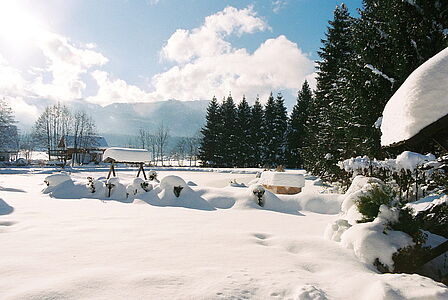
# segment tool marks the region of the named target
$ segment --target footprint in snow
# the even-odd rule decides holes
[[[251,235],[256,238],[256,240],[255,242],[260,245],[267,246],[269,246],[270,245],[267,240],[268,239],[271,237],[267,234],[259,233],[255,233]]]
[[[306,284],[300,288],[299,292],[296,299],[303,300],[328,300],[328,299],[324,291],[312,285]]]

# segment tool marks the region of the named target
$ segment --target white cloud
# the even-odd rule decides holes
[[[13,96],[23,95],[25,91],[26,83],[19,70],[9,65],[5,58],[0,54],[0,95]]]
[[[93,96],[87,98],[87,101],[101,105],[105,105],[113,103],[124,102],[142,102],[149,101],[153,100],[151,95],[145,92],[136,86],[127,84],[124,80],[118,79],[112,80],[107,72],[98,70],[91,73],[92,76],[96,81],[99,87],[97,94]]]
[[[237,49],[230,52],[212,56],[208,55],[200,57],[187,64],[173,67],[166,72],[154,76],[153,83],[155,90],[155,94],[166,99],[172,98],[188,100],[193,99],[208,99],[215,95],[227,95],[230,91],[237,97],[244,95],[254,98],[258,94],[263,97],[273,90],[287,89],[293,91],[297,90],[305,78],[310,79],[310,74],[314,73],[314,63],[300,50],[296,44],[288,40],[284,35],[275,38],[266,40],[254,53],[248,53],[246,49]]]
[[[263,31],[269,28],[265,21],[258,17],[252,6],[249,7],[239,10],[233,7],[226,7],[224,10],[210,16],[206,17],[204,23],[201,27],[190,30],[178,29],[168,40],[161,52],[161,57],[167,60],[174,61],[178,63],[185,63],[195,58],[209,56],[214,56],[225,53],[229,53],[233,51],[232,45],[223,38],[232,34],[241,35],[247,33],[252,33],[258,31]]]
[[[104,65],[109,60],[98,52],[88,49],[83,49],[75,46],[65,37],[53,33],[45,32],[38,41],[37,44],[48,61],[48,65],[46,71],[51,73],[52,77],[51,82],[45,82],[42,75],[38,76],[34,81],[32,88],[33,92],[42,97],[47,97],[63,101],[76,99],[82,97],[86,84],[80,79],[80,75],[87,72],[90,67]]]
[[[284,0],[274,0],[276,1],[272,1],[272,8],[273,12],[277,14],[278,13],[288,4],[288,1]]]

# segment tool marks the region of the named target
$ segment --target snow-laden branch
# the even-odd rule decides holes
[[[373,73],[382,77],[389,81],[393,84],[395,83],[395,79],[388,76],[373,66],[369,64],[366,64],[365,67],[366,68],[370,69]]]

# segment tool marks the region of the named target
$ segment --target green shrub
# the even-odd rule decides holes
[[[394,194],[390,188],[386,186],[382,185],[374,185],[367,193],[359,197],[355,202],[357,206],[359,212],[363,215],[363,219],[357,221],[361,223],[373,221],[378,215],[379,209],[381,205],[391,206],[392,201],[394,198]]]

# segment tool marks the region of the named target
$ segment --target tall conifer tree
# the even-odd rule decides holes
[[[258,96],[251,110],[250,130],[251,144],[250,162],[250,166],[255,167],[259,167],[263,165],[263,153],[264,149],[263,144],[265,140],[264,135],[265,135],[264,114],[263,106],[261,105]]]
[[[236,115],[236,124],[235,129],[236,140],[238,144],[236,155],[236,165],[240,167],[248,167],[250,163],[251,157],[250,159],[252,147],[251,142],[251,130],[250,126],[251,114],[251,109],[244,95],[242,100],[239,104],[237,108]]]
[[[214,96],[207,109],[206,122],[205,126],[201,129],[202,137],[199,149],[199,157],[203,164],[207,166],[218,166],[221,162],[220,145],[221,125],[220,106],[217,100]]]
[[[287,142],[287,166],[291,168],[302,168],[304,159],[303,156],[303,148],[307,140],[305,128],[308,119],[309,107],[313,97],[311,89],[307,81],[305,80],[300,91],[298,92],[297,101],[293,108],[291,115],[288,121]]]

